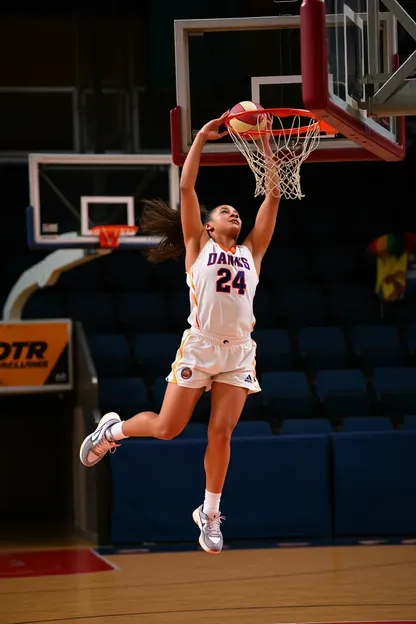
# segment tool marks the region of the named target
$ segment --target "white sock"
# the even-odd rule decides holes
[[[221,497],[221,493],[212,493],[205,489],[205,495],[203,507],[203,513],[207,514],[217,514],[219,511],[220,501]]]
[[[123,421],[121,421],[111,426],[111,427],[108,433],[113,439],[117,441],[120,440],[127,438],[129,436],[124,435],[122,428],[123,424]]]

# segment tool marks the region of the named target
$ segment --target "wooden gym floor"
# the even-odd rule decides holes
[[[416,545],[357,546],[288,548],[225,551],[219,556],[211,556],[201,552],[194,552],[114,555],[107,558],[120,569],[100,573],[28,578],[0,579],[0,624],[58,624],[64,622],[75,624],[201,624],[210,623],[233,624],[271,624],[289,622],[389,621],[416,620]]]

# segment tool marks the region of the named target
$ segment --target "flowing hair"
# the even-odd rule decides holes
[[[167,203],[160,199],[144,200],[143,209],[139,223],[139,230],[141,234],[152,236],[159,236],[161,239],[157,246],[146,250],[144,253],[147,259],[152,263],[158,263],[170,259],[179,259],[185,255],[185,247],[181,221],[181,215],[179,210],[175,210]],[[210,212],[201,206],[201,219],[204,224],[209,219]]]

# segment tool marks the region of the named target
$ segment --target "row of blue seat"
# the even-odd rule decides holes
[[[97,331],[117,331],[122,327],[144,330],[162,330],[174,326],[183,326],[189,313],[189,294],[184,286],[177,285],[176,292],[152,292],[148,291],[112,294],[107,291],[82,293],[72,292],[60,293],[53,289],[37,292],[30,298],[23,311],[24,318],[51,318],[68,316],[76,320],[82,321],[86,329]],[[357,324],[366,323],[379,323],[381,319],[380,304],[371,287],[365,287],[355,284],[340,284],[330,289],[325,296],[317,286],[289,286],[277,291],[260,286],[255,299],[254,308],[258,328],[269,328],[290,326],[297,327]],[[416,303],[411,297],[402,302],[386,307],[385,314],[392,323],[412,322],[416,317]],[[100,310],[100,314],[96,315],[96,310]]]
[[[311,389],[304,372],[271,372],[262,374],[259,379],[263,392],[248,396],[243,418],[247,420],[255,420],[262,410],[268,418],[311,418],[322,407],[328,415],[335,418],[349,416],[353,414],[363,416],[373,413],[376,403],[383,414],[399,416],[416,412],[416,368],[383,368],[375,370],[372,384],[369,388],[361,371],[355,369],[334,371],[318,371],[316,378],[316,387]],[[100,378],[100,404],[102,411],[113,411],[116,406],[125,417],[149,408],[160,409],[166,386],[165,376],[157,376],[153,386],[153,399],[150,399],[145,381],[136,377]],[[209,410],[209,394],[205,393],[198,404],[197,413],[206,416]]]
[[[297,347],[293,345],[290,335],[286,330],[254,330],[253,337],[257,344],[257,356],[259,371],[291,370],[304,366],[316,370],[354,367],[358,364],[365,367],[404,366],[409,358],[416,353],[416,324],[409,325],[403,344],[396,326],[355,326],[347,337],[340,328],[302,328],[297,335]],[[148,362],[151,367],[150,374],[162,374],[173,359],[180,342],[180,334],[172,332],[140,332],[130,342],[123,334],[88,334],[89,346],[99,374],[107,376],[127,376],[133,373],[139,362]],[[152,359],[159,368],[155,372]]]
[[[325,418],[312,418],[308,419],[284,419],[281,424],[279,434],[284,435],[325,434],[333,433],[334,429],[329,421]],[[350,416],[343,418],[340,426],[339,431],[344,433],[382,431],[390,431],[394,430],[393,422],[387,417],[383,416],[359,417]],[[268,423],[264,421],[243,421],[238,423],[233,433],[233,437],[250,437],[254,438],[263,436],[274,435]],[[178,437],[181,439],[198,439],[207,437],[207,425],[202,423],[190,423]],[[402,430],[416,430],[416,415],[405,415]]]
[[[379,536],[396,535],[413,536],[416,524],[416,472],[415,453],[416,431],[365,431],[310,435],[263,435],[255,438],[236,435],[232,440],[232,457],[223,492],[222,511],[227,518],[226,539],[293,538],[330,538],[334,536]],[[203,465],[206,441],[201,439],[176,439],[169,441],[134,439],[123,441],[119,450],[109,457],[112,479],[111,539],[113,543],[130,544],[147,542],[190,541],[195,539],[195,529],[190,519],[190,512],[200,503],[198,499],[204,488],[205,477]],[[242,496],[241,483],[250,495],[250,502],[241,514]],[[127,475],[147,475],[135,480],[133,489]],[[181,498],[178,504],[177,483],[181,483]]]
[[[278,246],[270,249],[263,262],[262,269],[262,279],[269,284],[278,286],[282,283],[306,283],[310,281],[321,283],[345,282],[366,277],[374,272],[374,262],[366,256],[364,250],[354,247],[336,246],[313,248],[307,251],[303,248]],[[59,279],[58,288],[79,291],[88,291],[94,286],[99,290],[109,288],[122,292],[147,289],[173,289],[172,281],[178,283],[184,279],[184,267],[182,262],[167,262],[155,267],[149,264],[140,252],[130,252],[111,255],[85,264],[66,273]],[[39,260],[33,254],[29,256],[15,256],[9,259],[4,277],[11,287],[23,271]]]

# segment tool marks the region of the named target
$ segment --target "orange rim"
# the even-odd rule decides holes
[[[104,232],[116,234],[121,235],[132,235],[138,231],[138,226],[122,225],[98,225],[90,229],[93,234],[98,234]]]
[[[312,129],[319,128],[322,133],[329,134],[337,134],[337,130],[327,123],[317,118],[315,114],[307,110],[292,108],[269,108],[267,109],[261,109],[246,111],[242,111],[229,115],[225,120],[225,125],[229,131],[242,136],[259,136],[272,133],[275,136],[290,136],[295,132],[298,134],[306,134]],[[264,130],[259,130],[242,132],[238,132],[230,126],[231,119],[237,119],[247,114],[262,115],[271,115],[282,118],[286,118],[291,116],[295,116],[309,118],[312,123],[298,127]]]
[[[99,242],[101,247],[112,248],[118,247],[120,236],[133,236],[138,230],[138,226],[120,225],[99,225],[91,228],[91,232],[99,237]]]

